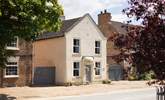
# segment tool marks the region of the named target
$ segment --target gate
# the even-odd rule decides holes
[[[55,67],[36,67],[34,70],[34,79],[33,77],[34,81],[33,79],[34,85],[54,85],[55,83]]]
[[[157,100],[165,100],[165,86],[159,86],[161,87],[157,87]]]
[[[116,81],[124,79],[123,78],[123,67],[120,65],[116,65],[118,64],[114,65],[110,65],[109,70],[109,79],[113,81]]]

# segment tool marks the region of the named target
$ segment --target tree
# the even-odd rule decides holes
[[[128,30],[128,34],[124,35],[118,35],[114,38],[115,42],[115,43],[120,49],[121,50],[120,59],[124,59],[136,66],[140,73],[141,72],[147,72],[151,70],[155,73],[157,80],[157,82],[163,83],[163,80],[165,80],[165,31],[165,0],[130,0],[128,1],[129,7],[123,10],[124,13],[130,18],[135,18],[137,21],[141,21],[141,26],[137,26],[129,25],[126,26]]]
[[[0,62],[1,76],[3,76],[2,73],[3,70],[1,69],[5,68],[5,64],[7,60],[7,57],[13,54],[11,51],[7,50],[6,49],[6,45],[11,42],[14,38],[16,36],[17,36],[28,41],[35,39],[35,38],[37,35],[46,31],[58,31],[61,25],[61,20],[58,18],[63,14],[63,10],[61,6],[59,5],[57,0],[0,0]]]

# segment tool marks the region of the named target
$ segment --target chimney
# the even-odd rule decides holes
[[[98,14],[98,25],[102,25],[107,24],[110,22],[112,17],[111,18],[111,13],[107,12],[106,8],[103,13],[102,10],[100,14]]]
[[[65,20],[65,16],[63,15],[61,16],[60,17],[61,21],[64,21]]]

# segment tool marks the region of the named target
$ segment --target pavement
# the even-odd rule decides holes
[[[30,99],[26,99],[29,100],[156,100],[156,93],[155,88],[144,88],[144,89],[124,90],[116,91],[105,93],[100,93],[85,95],[73,96],[69,96],[53,97],[42,98],[36,99],[38,98]]]
[[[115,95],[114,93],[117,92],[118,92],[119,96],[122,96],[120,92],[120,91],[127,90],[147,89],[149,89],[154,88],[149,86],[145,83],[148,81],[118,81],[116,82],[112,82],[112,84],[92,84],[88,85],[72,86],[67,87],[63,86],[42,87],[17,87],[3,88],[1,89],[0,87],[0,100],[1,100],[2,95],[3,97],[12,98],[12,100],[38,100],[46,100],[46,98],[50,98],[48,100],[52,98],[54,99],[56,97],[75,96],[90,95],[94,94],[111,93],[109,94],[107,94],[106,97],[115,97]],[[146,93],[144,90],[142,93]],[[145,99],[148,100],[153,100],[151,99]],[[126,93],[125,95],[130,95]],[[112,99],[115,100],[119,100],[117,99]],[[62,100],[64,99],[60,99],[58,100]],[[71,99],[69,99],[67,100],[71,100]],[[75,100],[73,98],[72,100]],[[139,93],[138,91],[137,93]],[[132,100],[134,100],[133,98]],[[99,96],[98,97],[99,99]]]

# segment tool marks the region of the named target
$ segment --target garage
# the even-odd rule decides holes
[[[114,65],[110,65],[109,68],[109,79],[113,81],[118,81],[123,79],[123,67],[121,65],[115,64]]]
[[[34,70],[34,76],[33,80],[34,78],[33,83],[35,85],[54,85],[55,83],[55,67],[35,67]]]

